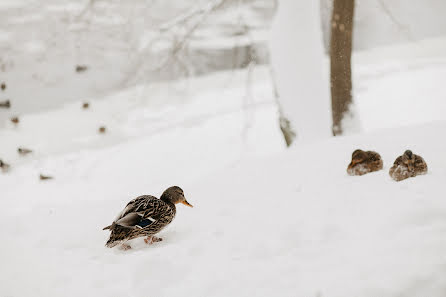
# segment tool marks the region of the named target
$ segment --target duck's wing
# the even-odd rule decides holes
[[[399,158],[398,156],[394,162],[394,165],[399,165],[403,163],[402,160],[402,156],[399,156]]]
[[[374,151],[368,151],[369,159],[372,161],[379,161],[381,158],[380,154]]]
[[[415,166],[415,170],[419,173],[427,173],[428,168],[426,163],[424,159],[420,156],[419,155],[415,155],[415,160],[414,164]]]
[[[136,198],[128,203],[127,205],[117,218],[115,220],[115,224],[122,226],[129,227],[135,227],[142,228],[147,226],[158,220],[158,219],[166,214],[169,210],[169,206],[161,200],[153,196],[144,195]]]

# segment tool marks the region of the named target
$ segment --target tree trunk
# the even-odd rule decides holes
[[[339,135],[343,133],[342,121],[344,117],[349,111],[349,107],[352,102],[352,96],[351,92],[352,88],[351,71],[352,34],[353,28],[354,0],[334,0],[331,24],[330,53],[331,69],[331,88],[333,124],[332,129],[334,135]]]

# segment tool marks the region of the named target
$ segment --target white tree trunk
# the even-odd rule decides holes
[[[290,120],[293,130],[297,132],[297,140],[312,140],[331,136],[331,109],[329,91],[328,69],[324,64],[326,60],[324,53],[320,17],[319,1],[309,0],[279,0],[279,8],[272,26],[270,44],[272,64],[275,74],[279,98],[285,116]]]

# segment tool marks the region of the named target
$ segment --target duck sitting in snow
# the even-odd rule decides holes
[[[32,150],[25,148],[19,147],[17,150],[18,153],[23,156],[27,155],[33,152],[32,151]]]
[[[414,154],[410,150],[406,150],[403,155],[399,156],[395,161],[393,165],[389,171],[389,175],[396,181],[400,181],[406,179],[410,177],[414,177],[418,175],[426,174],[428,170],[427,164],[421,156]]]
[[[0,107],[3,108],[10,108],[11,106],[10,102],[11,101],[8,100],[0,102]]]
[[[380,170],[383,168],[383,162],[380,155],[376,152],[372,151],[364,151],[360,149],[356,149],[352,154],[352,160],[347,169],[347,173],[350,175],[363,175],[372,172]]]
[[[5,173],[9,171],[10,167],[10,165],[4,162],[0,159],[0,167],[1,171]]]
[[[140,196],[130,201],[110,226],[105,227],[103,230],[109,229],[111,233],[110,237],[106,244],[106,246],[111,248],[119,244],[125,250],[132,248],[124,242],[139,237],[148,237],[144,240],[146,244],[151,244],[155,242],[162,241],[162,239],[154,236],[170,223],[174,219],[176,212],[176,208],[175,204],[181,203],[190,207],[194,207],[185,200],[184,191],[179,186],[173,186],[164,191],[159,199],[153,196],[147,195]]]

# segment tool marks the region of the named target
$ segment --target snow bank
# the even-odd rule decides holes
[[[446,286],[443,276],[446,265],[445,250],[446,208],[442,187],[446,174],[445,142],[438,139],[438,132],[446,129],[446,122],[384,131],[353,137],[342,137],[295,148],[287,153],[268,157],[254,158],[235,163],[229,168],[190,179],[202,162],[214,162],[201,154],[191,155],[185,141],[167,143],[165,137],[131,142],[117,147],[50,158],[45,161],[57,170],[57,179],[46,183],[38,182],[33,173],[38,165],[34,163],[24,165],[9,175],[2,175],[0,179],[3,200],[0,216],[5,242],[0,248],[0,294],[7,296],[77,296],[81,295],[110,296],[121,295],[144,296],[149,293],[155,296],[332,296],[399,296],[409,295],[442,297]],[[179,208],[176,220],[160,234],[164,242],[147,247],[140,238],[132,242],[133,249],[127,252],[104,248],[108,233],[101,230],[133,196],[144,193],[158,195],[171,184],[181,184],[194,209]],[[391,180],[387,172],[395,157],[407,148],[422,155],[429,165],[429,174],[397,183]],[[384,170],[361,177],[349,177],[345,170],[352,151],[358,147],[379,151],[385,161]],[[227,146],[221,145],[221,154],[213,160],[227,154]],[[172,133],[176,140],[185,130]],[[167,146],[152,146],[162,142]]]

